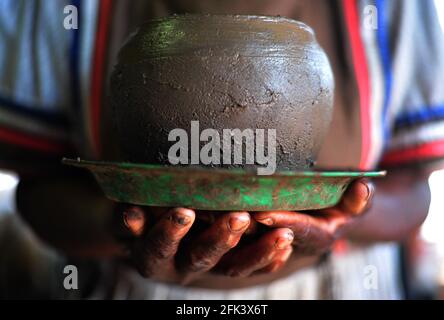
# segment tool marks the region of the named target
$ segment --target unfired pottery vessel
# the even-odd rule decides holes
[[[168,164],[168,150],[174,142],[168,141],[168,133],[175,128],[183,128],[189,133],[191,120],[199,120],[200,130],[211,128],[219,131],[222,138],[222,129],[276,129],[277,168],[281,170],[288,169],[306,169],[312,165],[328,128],[332,113],[334,81],[328,59],[316,41],[312,30],[303,23],[280,17],[221,15],[179,15],[145,22],[121,49],[111,80],[111,95],[120,146],[123,152],[121,161]]]

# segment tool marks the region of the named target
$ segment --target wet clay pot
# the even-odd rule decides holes
[[[306,169],[313,164],[331,119],[334,81],[327,57],[316,41],[312,30],[300,22],[280,17],[248,16],[178,15],[162,19],[149,21],[140,27],[122,47],[111,80],[111,96],[122,155],[122,160],[131,162],[168,164],[168,150],[174,142],[168,141],[168,134],[172,129],[181,128],[187,131],[190,138],[190,122],[198,119],[200,131],[209,128],[216,129],[222,138],[222,129],[276,129],[276,159],[277,169]]]

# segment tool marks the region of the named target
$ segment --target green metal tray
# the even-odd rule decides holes
[[[181,206],[199,210],[236,210],[257,211],[280,210],[309,210],[325,208],[336,204],[351,181],[361,177],[381,177],[385,175],[385,171],[375,172],[348,172],[284,171],[268,176],[262,176],[240,169],[219,169],[167,166],[144,164],[102,162],[63,159],[63,163],[74,166],[88,169],[92,172],[107,197],[114,201],[139,205],[171,207]]]

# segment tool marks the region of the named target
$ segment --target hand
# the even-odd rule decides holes
[[[328,250],[334,242],[352,222],[366,210],[373,193],[373,186],[365,178],[356,181],[348,188],[339,204],[335,207],[313,212],[300,212],[277,211],[253,213],[253,221],[247,212],[216,212],[212,213],[198,212],[196,216],[205,220],[209,220],[213,223],[204,225],[195,222],[196,214],[192,209],[177,208],[167,211],[157,208],[149,208],[149,215],[141,207],[129,207],[124,212],[125,225],[134,237],[130,245],[131,258],[136,267],[143,276],[161,280],[186,283],[209,271],[230,276],[240,276],[245,277],[254,274],[274,272],[280,269],[289,258],[294,250],[299,255],[318,255]],[[257,222],[268,227],[265,233],[251,238],[246,234],[258,229]]]
[[[365,179],[359,179],[352,183],[346,191],[339,204],[334,207],[317,211],[298,213],[300,212],[278,211],[262,212],[253,214],[253,218],[258,222],[270,227],[277,228],[288,228],[292,230],[294,234],[294,239],[293,244],[295,253],[299,255],[316,255],[321,254],[329,250],[335,240],[342,236],[347,229],[352,227],[354,222],[365,212],[369,205],[374,192],[374,188],[372,183]]]
[[[247,275],[259,271],[270,271],[287,259],[291,252],[292,231],[285,228],[271,230],[257,241],[241,246],[237,246],[242,236],[253,227],[250,216],[247,212],[220,212],[209,214],[202,212],[197,213],[197,217],[202,217],[204,221],[209,217],[216,217],[211,224],[205,223],[200,219],[196,220],[196,214],[193,210],[182,208],[167,209],[155,208],[144,208],[134,206],[126,208],[123,212],[124,227],[130,232],[133,238],[128,244],[131,260],[142,276],[159,280],[186,283],[209,271],[230,275]]]

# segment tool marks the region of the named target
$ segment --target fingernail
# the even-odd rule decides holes
[[[123,212],[123,217],[125,225],[135,234],[137,235],[141,233],[144,227],[145,222],[144,219],[144,214],[140,210],[136,210],[136,209],[131,208]]]
[[[133,209],[135,208],[131,208],[124,211],[123,214],[125,222],[130,222],[135,220],[139,220],[143,219],[143,213],[139,210]]]
[[[249,224],[250,220],[249,216],[244,214],[242,215],[238,215],[230,218],[229,221],[229,226],[230,230],[235,232],[243,229]]]
[[[276,240],[276,248],[280,249],[284,249],[290,245],[292,243],[294,236],[292,232],[288,232],[283,236]]]
[[[362,181],[361,183],[360,181],[361,184],[365,186],[367,194],[366,192],[366,194],[365,201],[369,200],[369,199],[372,194],[373,189],[371,185],[367,182]]]
[[[187,225],[190,223],[191,219],[190,217],[185,215],[179,214],[173,214],[172,217],[173,221],[179,226],[182,227]]]
[[[257,219],[257,221],[268,226],[270,226],[274,224],[274,222],[272,218],[266,218],[262,219]]]

